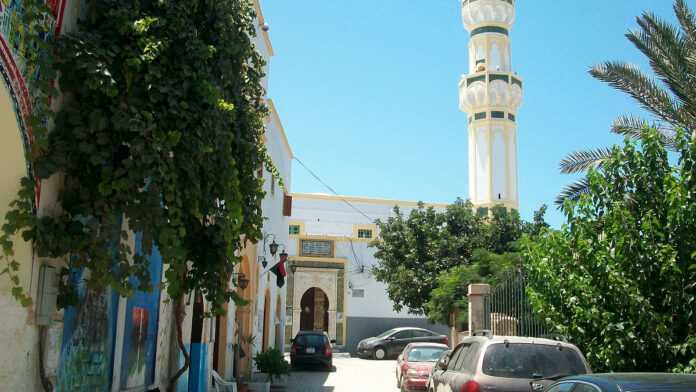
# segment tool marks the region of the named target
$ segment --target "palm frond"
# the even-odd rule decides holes
[[[688,54],[688,48],[686,40],[676,27],[650,13],[646,13],[637,19],[640,29],[639,31],[631,31],[626,36],[648,59],[653,70],[683,106],[696,99],[693,89],[687,82],[688,69],[689,65],[687,60]]]
[[[605,148],[599,148],[592,150],[577,151],[570,154],[563,159],[560,163],[560,169],[561,173],[568,174],[583,172],[593,167],[599,167],[611,154],[611,148]]]
[[[582,178],[570,184],[563,188],[560,194],[556,197],[555,203],[558,208],[562,207],[566,200],[578,201],[582,195],[589,192],[589,181],[587,177]]]
[[[646,127],[650,127],[656,129],[660,135],[666,148],[674,150],[676,147],[676,132],[672,129],[666,128],[656,123],[649,124],[647,121],[631,115],[627,115],[617,118],[612,124],[611,132],[628,137],[634,140],[640,140],[643,131]]]
[[[687,39],[696,40],[696,17],[693,12],[686,4],[685,0],[676,0],[674,7],[675,13],[683,31]]]
[[[656,81],[642,73],[637,67],[625,63],[609,62],[594,67],[590,70],[590,74],[594,77],[609,84],[611,86],[627,93],[635,99],[647,110],[653,113],[655,116],[668,123],[686,127],[683,121],[680,120],[679,107],[668,92],[658,85]]]

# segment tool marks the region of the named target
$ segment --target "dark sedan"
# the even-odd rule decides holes
[[[531,384],[531,391],[558,392],[621,392],[625,391],[636,392],[691,392],[696,391],[696,375],[656,373],[613,373],[609,374],[591,374],[567,377],[560,380],[544,389],[542,383],[534,380]]]
[[[372,358],[380,360],[388,358],[396,358],[404,349],[409,343],[438,343],[448,345],[448,337],[426,329],[418,328],[403,327],[389,330],[375,337],[371,337],[360,341],[357,347],[357,352],[360,357],[367,358]]]
[[[336,341],[331,341],[325,332],[309,331],[300,331],[292,341],[291,351],[290,354],[292,367],[294,368],[305,365],[318,365],[329,370],[332,370],[332,344]]]

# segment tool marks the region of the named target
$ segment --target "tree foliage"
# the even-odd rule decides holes
[[[612,132],[636,139],[640,138],[642,129],[649,125],[656,127],[660,139],[667,148],[676,149],[675,137],[677,129],[683,129],[696,135],[696,42],[696,17],[684,0],[675,0],[674,10],[680,25],[674,26],[648,11],[636,19],[640,29],[625,34],[629,41],[648,59],[651,68],[657,79],[645,74],[633,65],[620,62],[607,62],[594,67],[589,71],[592,76],[629,95],[646,110],[650,113],[655,121],[651,122],[629,115],[619,117],[612,126]],[[573,152],[561,161],[560,168],[562,173],[577,173],[584,172],[591,168],[601,167],[611,154],[611,148],[597,148],[597,149]],[[567,199],[575,200],[588,191],[587,180],[583,178],[564,188],[556,201],[559,206]]]
[[[444,324],[450,324],[465,325],[468,320],[468,284],[485,283],[494,285],[498,282],[505,272],[521,264],[522,260],[519,252],[507,252],[499,254],[481,248],[474,250],[469,264],[455,266],[439,274],[437,281],[430,298],[425,305],[425,311],[431,321]],[[449,317],[456,311],[457,320],[453,320]]]
[[[53,60],[43,62],[42,75],[59,71],[59,86],[66,99],[54,118],[55,128],[44,142],[36,144],[30,161],[38,180],[58,175],[63,179],[60,195],[61,209],[49,216],[35,217],[32,210],[33,180],[24,178],[19,197],[6,217],[5,234],[21,233],[25,240],[35,242],[39,256],[65,258],[71,268],[89,268],[88,287],[100,289],[109,286],[128,297],[136,289],[149,289],[145,258],[134,254],[124,240],[128,229],[142,234],[145,255],[156,245],[168,265],[166,289],[175,300],[192,291],[199,291],[211,302],[213,311],[221,311],[223,303],[238,299],[227,283],[245,241],[259,239],[261,223],[262,180],[255,174],[262,165],[276,174],[263,145],[263,119],[266,113],[262,83],[264,61],[251,42],[255,32],[253,6],[245,0],[148,2],[106,0],[87,3],[87,11],[79,31],[62,36],[56,43]],[[3,238],[3,249],[7,255],[13,245]],[[47,97],[49,89],[44,85],[41,97]]]
[[[377,249],[376,256],[378,263],[373,271],[377,280],[386,283],[388,295],[397,311],[404,309],[416,314],[428,314],[434,321],[449,322],[449,312],[460,306],[466,295],[466,281],[477,279],[484,283],[488,276],[493,276],[516,257],[509,254],[502,256],[496,255],[515,251],[515,243],[520,237],[526,225],[522,222],[517,211],[509,211],[501,206],[492,208],[489,216],[476,213],[472,203],[459,200],[441,211],[421,205],[406,216],[396,207],[394,217],[378,222],[381,236],[373,244]],[[456,279],[465,279],[456,287]],[[543,223],[543,212],[539,217]]]
[[[640,145],[628,141],[623,148],[616,147],[600,169],[589,173],[588,192],[576,202],[567,201],[562,209],[568,222],[558,231],[546,231],[536,238],[524,241],[524,255],[529,268],[529,291],[534,307],[554,329],[569,336],[584,350],[595,371],[643,371],[696,370],[696,223],[696,143],[691,142],[688,134],[680,133],[675,137],[679,162],[672,168],[659,132],[653,129],[643,132]]]

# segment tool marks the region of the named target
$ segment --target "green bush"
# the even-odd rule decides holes
[[[283,375],[289,374],[290,370],[290,364],[284,359],[284,355],[277,348],[272,348],[257,354],[254,359],[256,366],[260,372],[268,374],[269,380],[272,383],[274,379]]]

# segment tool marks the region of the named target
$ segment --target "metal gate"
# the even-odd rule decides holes
[[[497,285],[491,288],[490,294],[484,297],[484,328],[491,331],[494,335],[515,336],[540,337],[548,335],[549,331],[534,312],[526,292],[527,281],[523,271],[513,271],[506,276]]]

